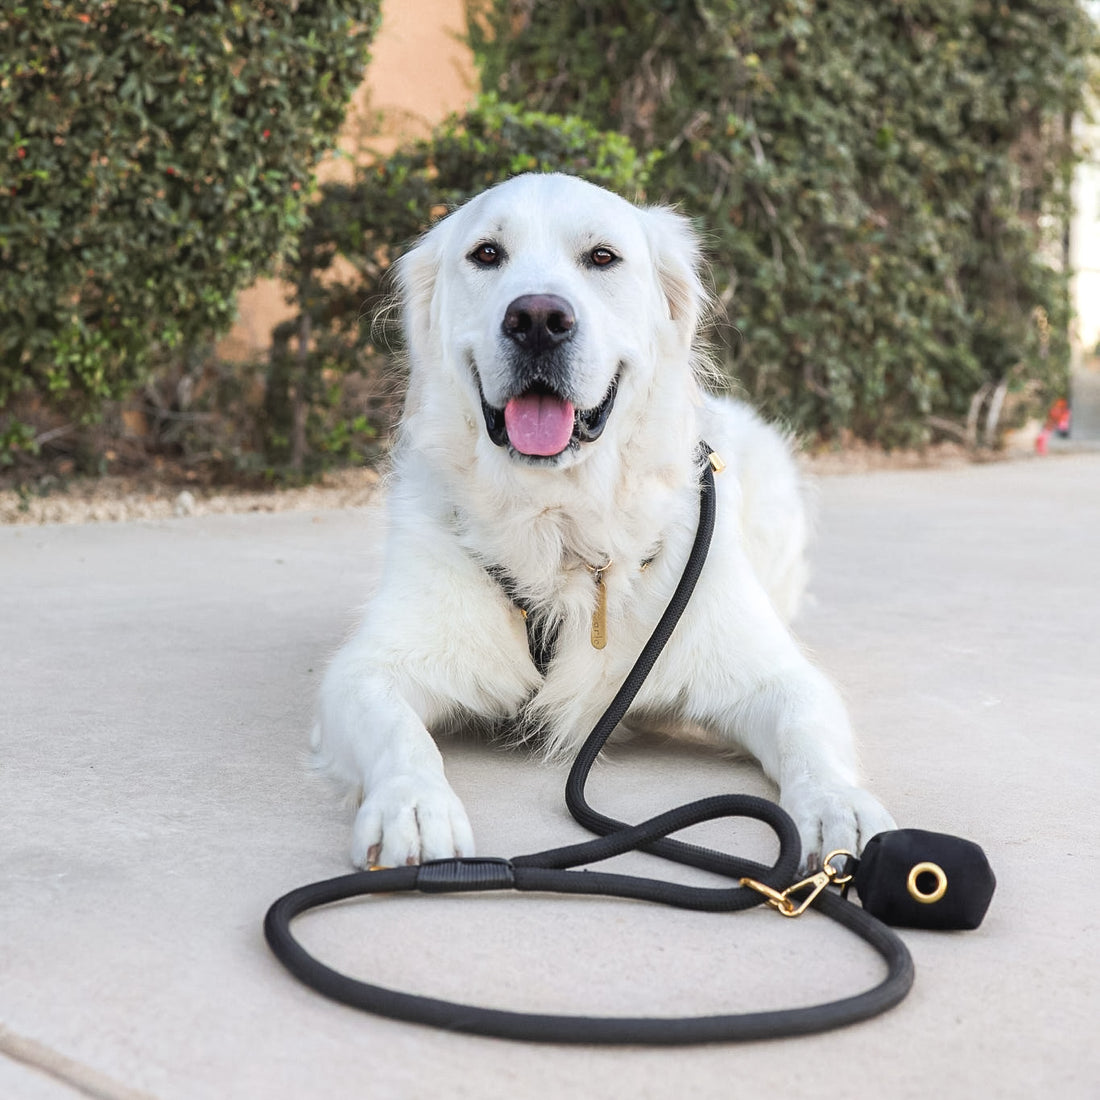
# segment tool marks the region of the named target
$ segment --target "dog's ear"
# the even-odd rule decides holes
[[[688,218],[667,207],[649,207],[644,210],[646,229],[655,262],[658,279],[668,305],[670,316],[689,343],[693,340],[706,307],[707,295],[700,273],[702,262],[699,240]]]
[[[415,361],[428,352],[426,343],[431,327],[431,309],[441,257],[441,235],[437,226],[423,235],[415,245],[395,262],[394,274],[401,305],[403,324],[411,355]]]

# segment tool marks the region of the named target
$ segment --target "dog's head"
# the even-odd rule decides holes
[[[522,175],[487,191],[439,223],[398,264],[398,276],[411,355],[414,387],[428,385],[426,374],[447,371],[466,404],[467,417],[482,422],[486,439],[511,460],[528,465],[566,466],[581,461],[614,416],[630,416],[630,396],[649,392],[658,369],[691,371],[692,347],[705,297],[698,273],[698,244],[685,218],[665,208],[639,208],[602,189],[567,175]]]

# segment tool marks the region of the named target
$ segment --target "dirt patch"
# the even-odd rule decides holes
[[[67,481],[46,479],[32,488],[0,490],[0,524],[28,524],[108,522],[196,515],[303,510],[312,511],[362,506],[371,499],[380,477],[374,469],[361,468],[331,472],[316,483],[304,487],[261,490],[227,487],[182,486],[157,480],[152,475],[75,478]]]
[[[803,466],[814,476],[824,476],[859,474],[878,471],[935,468],[944,468],[1003,460],[1009,456],[1007,452],[973,451],[959,443],[943,442],[919,449],[886,450],[860,441],[851,441],[841,448],[824,450],[802,455]]]

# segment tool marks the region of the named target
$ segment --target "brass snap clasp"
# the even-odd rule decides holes
[[[907,881],[907,889],[911,897],[920,904],[932,904],[942,899],[947,891],[947,877],[941,867],[931,862],[920,862],[911,869]],[[933,882],[928,882],[929,877]]]
[[[797,917],[803,914],[823,890],[830,885],[846,885],[854,876],[844,871],[844,864],[833,865],[834,858],[845,857],[855,858],[854,853],[844,850],[833,850],[824,858],[822,865],[822,870],[811,876],[794,884],[783,891],[778,891],[761,882],[745,877],[740,879],[741,886],[750,888],[763,896],[768,904],[785,917]],[[798,901],[790,896],[805,889],[810,892]]]

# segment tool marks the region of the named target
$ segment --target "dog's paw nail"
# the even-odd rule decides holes
[[[380,854],[381,846],[377,844],[370,847],[367,854],[367,862],[372,865],[377,864]]]

